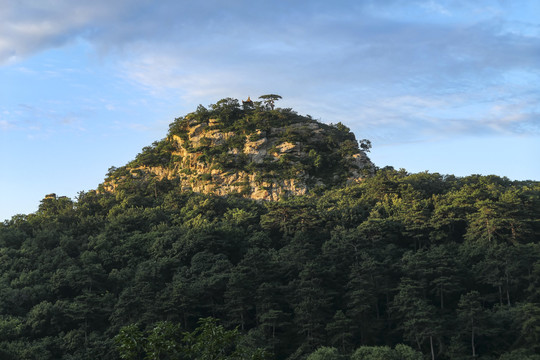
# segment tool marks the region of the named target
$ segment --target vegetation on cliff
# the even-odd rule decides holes
[[[150,178],[173,180],[184,189],[208,194],[225,195],[235,194],[259,200],[277,200],[285,196],[304,194],[313,189],[326,189],[358,180],[373,172],[373,165],[365,154],[370,148],[369,140],[362,140],[359,145],[353,133],[343,124],[327,125],[298,114],[290,109],[275,108],[274,103],[280,96],[267,94],[265,103],[246,101],[240,107],[239,100],[227,98],[207,107],[200,105],[196,111],[174,121],[170,126],[169,133],[164,139],[144,148],[134,161],[121,168],[113,168],[102,188],[111,192],[126,182],[146,181]]]

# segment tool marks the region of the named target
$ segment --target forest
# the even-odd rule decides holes
[[[539,182],[516,182],[494,176],[471,176],[462,178],[426,173],[410,174],[392,169],[382,169],[360,184],[309,195],[263,203],[239,197],[220,197],[179,191],[172,183],[162,185],[156,198],[153,186],[128,188],[116,193],[81,192],[76,201],[51,195],[43,199],[36,214],[16,216],[0,225],[0,351],[3,359],[119,359],[121,352],[117,336],[136,330],[142,338],[150,337],[156,326],[182,327],[180,333],[200,334],[200,318],[226,332],[239,332],[230,339],[237,345],[274,359],[331,358],[372,359],[389,357],[362,356],[358,351],[394,351],[398,346],[431,359],[537,359],[540,348],[540,246],[538,242],[540,210]],[[182,354],[163,353],[153,357],[142,348],[130,358],[183,359]],[[181,346],[180,338],[171,338]]]
[[[424,172],[413,173],[388,167],[376,169],[359,183],[314,189],[305,195],[292,196],[276,201],[256,201],[237,194],[218,196],[187,191],[178,186],[177,180],[138,178],[121,184],[113,191],[81,191],[76,199],[50,194],[43,199],[36,213],[15,216],[0,224],[0,358],[21,360],[128,359],[224,359],[393,360],[448,359],[539,360],[540,352],[540,181],[513,181],[503,177],[474,175],[463,177]]]

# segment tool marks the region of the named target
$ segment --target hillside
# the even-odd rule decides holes
[[[275,108],[275,96],[268,96],[260,103],[240,104],[229,98],[175,120],[165,138],[146,148],[128,165],[112,169],[97,190],[80,193],[77,199],[48,194],[35,213],[16,216],[0,225],[0,360],[156,359],[165,360],[388,360],[540,360],[540,181],[512,181],[503,177],[474,175],[462,177],[374,167],[366,156],[370,141],[356,142],[354,135],[342,124],[325,125],[287,109]]]
[[[226,98],[207,108],[200,106],[196,111],[174,121],[166,138],[143,149],[136,159],[125,166],[111,171],[102,187],[102,191],[115,191],[120,185],[135,181],[164,180],[175,181],[182,189],[207,194],[223,195],[236,194],[256,200],[274,200],[293,195],[302,195],[314,189],[322,190],[357,181],[373,172],[374,166],[366,155],[370,145],[368,140],[362,140],[360,149],[353,133],[343,124],[327,125],[298,114],[290,109],[274,108],[273,104],[244,100],[242,107],[236,99]]]

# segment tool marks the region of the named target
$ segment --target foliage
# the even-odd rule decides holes
[[[339,360],[340,358],[339,354],[337,349],[332,347],[320,347],[314,352],[310,354],[307,358],[307,360]]]
[[[263,360],[267,356],[262,349],[247,349],[240,344],[241,336],[237,329],[227,330],[221,325],[217,325],[217,320],[213,318],[205,318],[198,321],[199,326],[192,332],[181,332],[179,326],[167,321],[159,321],[149,331],[141,332],[136,324],[129,325],[122,328],[119,333],[114,339],[121,359],[131,360],[144,359],[152,360],[169,359],[225,360],[230,359],[242,359]]]
[[[83,192],[74,200],[52,194],[43,199],[36,213],[16,216],[0,225],[0,358],[5,359],[188,359],[193,358],[292,359],[318,358],[453,359],[538,359],[540,333],[540,182],[519,182],[494,176],[455,177],[428,173],[408,174],[405,170],[381,169],[358,184],[327,189],[275,202],[258,202],[236,196],[220,197],[183,191],[173,179],[130,178],[128,167],[112,168],[108,176],[125,180],[112,192],[103,190]],[[186,122],[219,118],[218,127],[234,129],[241,113],[265,127],[282,118],[285,122],[297,116],[286,109],[241,108],[233,99],[209,106],[171,124],[171,134],[181,135]],[[314,167],[327,167],[323,149],[311,149],[309,158]],[[339,126],[326,125],[337,143],[353,139]],[[162,162],[160,146],[154,146],[155,161]]]
[[[410,347],[402,344],[397,344],[394,349],[387,346],[362,346],[357,349],[351,356],[350,360],[421,360],[424,358],[420,352],[414,350]]]

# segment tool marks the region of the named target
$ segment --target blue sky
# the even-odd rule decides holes
[[[379,167],[389,165],[413,172],[426,171],[463,176],[471,174],[494,174],[520,180],[540,178],[540,1],[512,0],[471,1],[453,0],[247,1],[129,0],[42,0],[0,0],[0,148],[3,160],[0,182],[0,221],[20,213],[33,213],[48,192],[75,198],[79,191],[94,189],[103,180],[108,168],[125,164],[144,147],[165,136],[171,120],[195,110],[198,104],[208,105],[226,97],[243,99],[273,92],[282,96],[279,104],[328,123],[342,122],[353,130],[358,139],[371,139],[373,146],[370,156]]]

